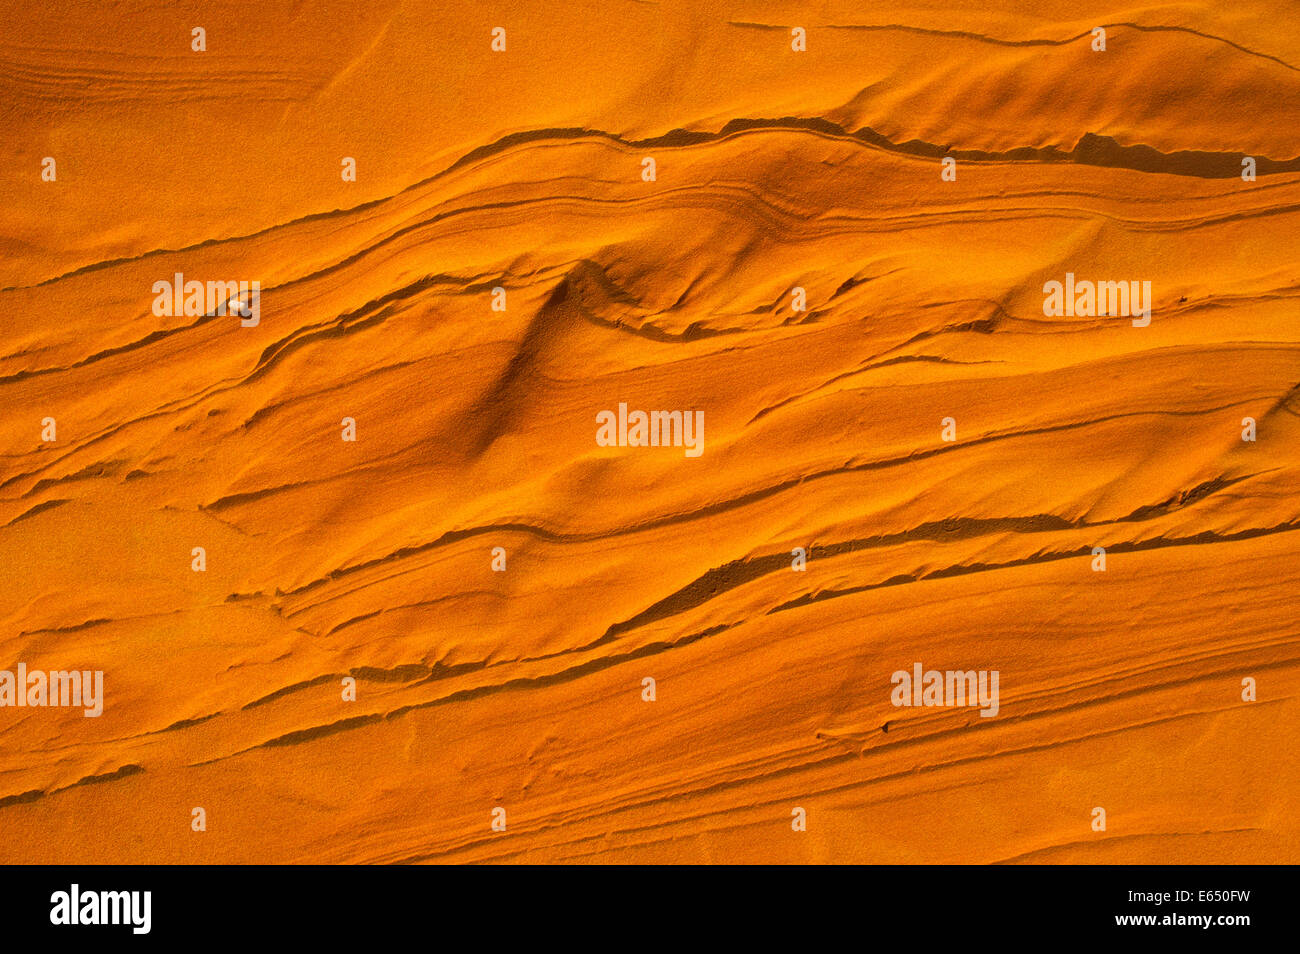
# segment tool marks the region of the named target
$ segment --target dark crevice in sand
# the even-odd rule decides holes
[[[547,687],[575,680],[633,659],[643,658],[693,643],[731,627],[720,625],[668,642],[650,643],[627,652],[599,658],[553,673],[532,677],[518,677],[504,681],[455,691],[444,697],[400,707],[386,713],[372,713],[289,733],[225,756],[195,764],[204,765],[260,748],[303,743],[325,736],[385,720],[398,718],[409,712],[515,690]],[[431,674],[424,682],[447,677],[450,671],[459,669],[478,670],[488,668],[488,663],[451,667],[442,667],[442,671]],[[257,705],[306,685],[335,678],[331,675],[277,691],[256,703]]]
[[[60,498],[45,501],[37,504],[3,525],[0,529],[8,528],[16,524],[25,519],[67,503],[72,502],[70,498]]]
[[[965,150],[919,140],[896,143],[867,126],[853,131],[822,117],[783,117],[779,118],[739,118],[729,121],[718,132],[678,129],[648,139],[630,140],[604,131],[583,127],[551,127],[512,133],[469,151],[442,171],[405,187],[395,193],[346,208],[313,213],[240,235],[210,239],[175,249],[159,249],[90,264],[26,285],[6,286],[0,292],[37,288],[89,272],[161,256],[190,253],[203,248],[256,238],[291,226],[348,215],[376,207],[396,197],[425,186],[469,164],[522,145],[543,141],[602,139],[632,148],[673,148],[704,144],[740,133],[758,130],[809,131],[873,145],[888,151],[932,158],[948,156],[969,161],[1029,161],[1078,164],[1202,178],[1233,178],[1240,175],[1242,155],[1254,155],[1259,176],[1300,170],[1300,156],[1279,160],[1260,155],[1258,150],[1227,153],[1179,149],[1166,154],[1144,144],[1123,145],[1110,137],[1087,132],[1071,151],[1052,147],[1019,147],[1003,151]],[[424,221],[403,231],[429,224]],[[349,259],[328,268],[341,267]]]
[[[797,608],[827,600],[882,588],[1029,565],[1045,564],[1067,559],[1085,557],[1091,555],[1091,544],[1073,550],[1052,552],[993,564],[961,564],[921,574],[899,574],[881,582],[837,589],[828,589],[805,595],[772,608],[769,614]],[[1140,541],[1123,541],[1107,544],[1107,554],[1149,551],[1173,547],[1232,542],[1300,530],[1300,521],[1290,521],[1267,528],[1254,528],[1228,533],[1205,531],[1186,537],[1164,537]]]
[[[1164,409],[1127,411],[1079,421],[989,434],[963,442],[945,443],[901,456],[847,464],[808,474],[794,476],[731,498],[688,511],[661,516],[605,531],[565,533],[522,522],[493,524],[447,531],[434,540],[401,548],[388,554],[335,570],[318,579],[286,591],[276,590],[276,596],[298,595],[358,572],[483,535],[521,533],[550,543],[578,543],[609,539],[686,523],[727,512],[771,497],[810,482],[844,475],[890,468],[989,443],[1029,436],[1060,432],[1126,418],[1153,415],[1193,417],[1251,403],[1254,399],[1243,400],[1209,408],[1186,410]]]
[[[31,803],[39,799],[82,786],[118,780],[145,772],[142,766],[135,764],[127,764],[111,772],[84,777],[69,785],[48,790],[32,790],[16,795],[0,797],[0,808],[12,805]]]
[[[1013,40],[999,38],[973,31],[945,30],[892,23],[888,24],[830,24],[814,27],[816,29],[873,32],[908,32],[926,36],[937,36],[971,40],[1007,47],[1057,47],[1069,45],[1092,37],[1091,29],[1073,36],[1062,39],[1037,38]],[[1186,34],[1226,45],[1248,55],[1270,61],[1293,71],[1300,72],[1299,68],[1274,55],[1251,49],[1224,37],[1177,25],[1145,25],[1123,21],[1096,25],[1110,31],[1120,27],[1143,32],[1169,32]],[[744,21],[729,21],[729,25],[742,28],[788,31],[792,25],[767,24]]]

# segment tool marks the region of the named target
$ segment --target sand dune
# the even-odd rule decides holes
[[[1300,39],[1281,28],[1290,6],[1020,5],[692,4],[602,4],[224,4],[112,11],[58,3],[0,40],[0,96],[10,131],[2,204],[0,394],[0,668],[103,670],[105,710],[0,707],[0,809],[4,862],[716,861],[721,862],[1295,862],[1299,640],[1292,607],[1300,573]],[[892,673],[928,668],[1000,672],[1000,708],[894,706]],[[704,413],[702,449],[599,445],[597,414],[627,408]],[[1044,284],[1077,280],[1151,282],[1149,326],[1119,314],[1045,315]],[[260,282],[258,323],[229,314],[159,314],[154,287],[184,280]],[[205,27],[207,51],[191,51],[191,27]]]

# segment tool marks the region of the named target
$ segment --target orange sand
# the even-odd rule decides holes
[[[1300,567],[1300,46],[1288,0],[1144,7],[1113,3],[607,2],[241,3],[3,5],[0,308],[0,668],[103,669],[105,711],[0,707],[0,862],[716,861],[721,862],[1294,862],[1300,859],[1296,597]],[[894,707],[890,675],[919,661],[929,668],[1001,671],[1001,710]],[[1042,285],[1070,271],[1085,279],[1151,280],[1154,319],[1044,317]],[[704,410],[706,449],[597,447],[595,414],[618,407]],[[201,280],[260,280],[262,320],[154,315],[152,284],[178,273]],[[944,150],[959,159],[956,183],[939,178]],[[812,548],[806,572],[791,571],[792,548]],[[807,28],[808,51],[791,51],[791,27]],[[190,50],[191,27],[207,29],[207,52]],[[1244,155],[1258,159],[1257,181],[1239,178]],[[792,287],[807,289],[807,312],[791,311]]]

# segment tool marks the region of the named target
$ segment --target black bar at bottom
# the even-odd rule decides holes
[[[1130,939],[1139,943],[1203,939],[1222,946],[1274,936],[1287,928],[1294,868],[1161,866],[730,868],[701,875],[701,868],[623,867],[592,874],[579,868],[495,872],[397,867],[43,867],[9,868],[10,884],[0,904],[6,938],[122,944],[241,941],[276,938],[300,945],[379,944],[417,937],[423,946],[462,947],[476,939],[497,944],[512,935],[535,941],[579,940],[610,947],[658,938],[666,945],[716,934],[735,940],[751,934],[773,943],[780,932],[803,932],[803,950],[832,946],[826,931],[847,929],[869,947],[900,931],[920,943],[985,943],[998,940]]]

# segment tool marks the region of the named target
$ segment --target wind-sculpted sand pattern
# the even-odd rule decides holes
[[[5,121],[0,373],[0,668],[103,673],[102,715],[65,705],[0,706],[0,859],[9,862],[1296,862],[1300,703],[1300,43],[1289,2],[1144,8],[1113,4],[624,3],[184,4],[121,10],[5,4],[0,73]],[[919,705],[897,679],[924,670],[998,673],[990,705]],[[190,281],[257,282],[256,313],[184,302]],[[673,446],[623,446],[636,410],[679,412]],[[1082,282],[1136,282],[1128,311],[1072,298]],[[1069,309],[1052,309],[1046,285],[1070,282]]]

